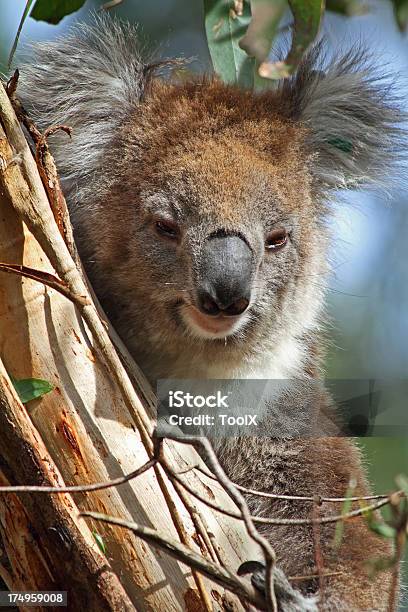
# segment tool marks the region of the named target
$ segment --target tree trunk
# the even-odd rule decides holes
[[[0,484],[41,485],[85,484],[110,480],[133,471],[150,458],[140,432],[140,420],[130,409],[116,378],[102,360],[97,343],[72,302],[58,292],[34,280],[0,272],[0,339],[1,343],[0,386]],[[171,610],[220,608],[222,588],[204,578],[203,584],[208,599],[201,593],[201,601],[190,569],[172,558],[149,547],[132,533],[123,529],[77,518],[78,510],[85,509],[124,518],[159,530],[173,539],[179,539],[180,527],[175,528],[174,515],[179,515],[189,545],[209,556],[205,544],[195,530],[189,511],[159,466],[121,486],[88,493],[62,494],[26,493],[0,493],[0,577],[11,590],[67,590],[69,610]],[[71,264],[66,274],[80,283],[80,276],[57,229],[36,165],[4,89],[0,87],[0,262],[19,264],[60,276],[51,247]],[[215,540],[221,557],[234,573],[240,563],[258,552],[248,538],[243,523],[212,510],[192,499],[191,505],[198,508]],[[23,407],[7,376],[17,379],[38,378],[48,380],[55,388],[52,392]],[[225,508],[236,509],[221,487],[191,471],[182,475],[193,489]],[[130,375],[139,390],[140,412],[153,423],[153,393],[122,347]],[[166,442],[166,455],[176,471],[201,462],[193,448]],[[45,247],[32,213],[25,209],[41,210],[41,225],[47,228],[51,246]],[[98,547],[92,531],[101,535],[106,546],[106,557]]]

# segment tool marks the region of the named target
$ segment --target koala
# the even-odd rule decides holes
[[[141,56],[135,27],[99,17],[94,24],[77,26],[58,40],[34,44],[29,64],[22,66],[19,92],[26,109],[41,129],[64,123],[74,128],[71,142],[64,134],[54,134],[49,141],[58,165],[81,256],[100,302],[152,385],[159,379],[244,379],[297,380],[306,383],[323,377],[325,310],[325,284],[328,271],[329,221],[338,189],[364,188],[381,181],[395,164],[402,141],[401,115],[389,85],[371,70],[359,49],[327,62],[320,44],[308,54],[294,75],[272,88],[256,92],[225,84],[213,75],[178,77],[171,73],[171,62],[146,62]],[[346,522],[340,546],[332,547],[335,525],[262,525],[261,531],[275,547],[279,569],[277,575],[288,586],[277,590],[280,611],[383,611],[387,608],[390,572],[369,578],[365,561],[391,554],[387,544],[368,530],[362,517]],[[222,442],[216,452],[231,480],[253,489],[285,495],[343,497],[351,478],[357,483],[355,495],[369,495],[369,488],[358,445],[350,438],[332,435],[296,437],[274,435],[275,415],[288,409],[288,399],[264,414],[263,426],[267,436],[233,437]],[[286,518],[311,517],[312,503],[246,496],[253,515]],[[305,390],[289,408],[307,421],[311,404],[322,415],[331,400],[323,389],[310,403]],[[323,591],[316,577],[316,537],[325,574]],[[342,504],[324,503],[318,508],[321,516],[340,514]],[[290,586],[284,576],[313,576]]]

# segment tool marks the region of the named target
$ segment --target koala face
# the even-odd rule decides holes
[[[246,342],[250,331],[282,317],[285,308],[294,310],[293,300],[302,300],[306,283],[303,273],[322,250],[322,239],[319,235],[319,209],[313,205],[307,171],[290,147],[273,158],[231,134],[188,143],[189,151],[157,161],[153,175],[140,191],[134,185],[136,196],[124,233],[130,232],[125,241],[129,242],[128,279],[132,269],[139,273],[141,265],[146,272],[135,284],[145,287],[144,294],[153,309],[160,308],[167,327],[176,333],[210,341],[227,339],[231,342]],[[289,172],[293,181],[288,186],[285,180]]]
[[[323,228],[324,207],[313,197],[308,154],[302,148],[303,130],[275,115],[264,102],[236,91],[226,108],[224,87],[216,84],[201,92],[199,106],[187,98],[172,97],[172,90],[166,92],[167,118],[165,126],[159,130],[147,120],[158,116],[160,97],[147,102],[142,126],[139,117],[134,129],[125,135],[125,153],[120,162],[127,179],[114,183],[100,205],[99,218],[106,220],[98,230],[104,238],[89,258],[98,261],[98,277],[100,269],[115,269],[107,284],[109,292],[121,297],[129,328],[150,326],[148,333],[182,345],[246,346],[266,333],[280,334],[283,326],[298,325],[301,310],[302,325],[309,325],[306,301],[314,317],[317,305],[316,275],[324,273],[325,234]],[[144,314],[148,313],[161,322],[161,327],[152,329]]]

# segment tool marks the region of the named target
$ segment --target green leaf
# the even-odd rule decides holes
[[[205,25],[208,45],[214,69],[222,81],[246,88],[252,88],[253,84],[255,65],[255,60],[249,57],[239,45],[239,38],[249,25],[251,18],[251,13],[249,0],[243,0],[242,9],[242,14],[238,14],[236,10],[239,3],[232,0],[204,0],[205,18]]]
[[[10,377],[13,384],[22,403],[24,404],[35,399],[39,398],[53,390],[53,386],[48,382],[43,380],[37,379],[26,379],[16,380]]]
[[[374,512],[371,509],[363,514],[363,516],[367,523],[368,528],[373,532],[382,537],[389,539],[395,539],[397,535],[397,530],[391,525],[383,521],[380,522],[376,520]]]
[[[351,509],[352,505],[351,496],[352,498],[356,487],[355,479],[351,479],[345,494],[345,499],[342,506],[341,515],[343,516],[349,513]],[[339,520],[336,524],[333,545],[336,549],[340,546],[343,535],[344,527],[344,520]]]
[[[288,0],[294,19],[294,32],[291,47],[285,60],[278,62],[265,62],[260,65],[259,70],[259,75],[265,78],[276,79],[285,78],[291,75],[296,69],[305,53],[316,38],[319,31],[324,10],[324,0]]]
[[[18,28],[8,60],[8,67],[10,68],[18,43],[20,36],[24,23],[35,0],[27,0],[25,8],[19,24]]]
[[[399,489],[401,489],[408,498],[408,479],[405,475],[401,474],[394,478]]]
[[[100,534],[95,531],[92,531],[92,534],[98,546],[102,553],[106,555],[106,546],[104,542],[103,538]]]
[[[85,4],[86,0],[37,0],[35,5],[30,15],[33,19],[40,21],[45,21],[51,24],[57,24],[66,16],[80,9]]]
[[[395,17],[399,28],[401,32],[405,32],[407,28],[408,24],[408,0],[393,0],[393,4]]]
[[[397,533],[396,529],[386,523],[381,523],[373,520],[369,520],[369,526],[370,530],[380,536],[389,539],[395,539]]]

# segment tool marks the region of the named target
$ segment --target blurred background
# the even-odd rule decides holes
[[[402,175],[400,181],[385,193],[339,194],[339,203],[333,207],[331,258],[333,269],[329,284],[328,311],[330,322],[329,334],[328,376],[332,378],[383,379],[407,379],[408,365],[408,184]],[[204,29],[202,2],[187,0],[151,0],[147,3],[125,0],[112,13],[141,24],[142,37],[160,49],[160,55],[194,57],[193,69],[201,71],[209,68],[210,62]],[[397,77],[402,104],[408,112],[408,38],[397,30],[390,1],[369,3],[370,13],[359,17],[348,17],[326,14],[323,31],[333,52],[353,46],[363,40],[380,67]],[[376,493],[393,489],[395,475],[408,471],[408,445],[405,431],[398,437],[370,437],[361,440]],[[26,0],[3,0],[0,5],[0,71],[7,72],[6,63]],[[101,1],[88,1],[82,10],[66,18],[56,27],[28,18],[24,26],[20,47],[25,41],[49,39],[61,34],[74,20],[89,19],[91,8],[99,8]],[[403,385],[395,392],[382,393],[380,411],[385,413],[391,404],[406,414],[408,401]],[[18,66],[18,55],[13,65]]]

